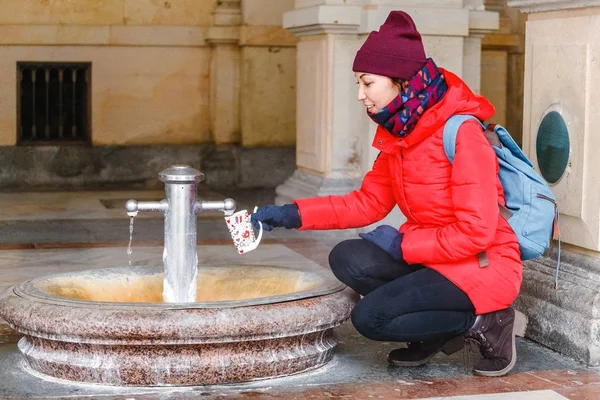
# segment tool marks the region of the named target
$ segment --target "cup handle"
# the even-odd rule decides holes
[[[253,250],[258,246],[262,238],[263,232],[263,225],[261,221],[258,221],[259,225],[259,233],[254,242],[253,241],[252,250]],[[252,213],[256,213],[256,212],[258,208],[256,205]]]
[[[263,225],[261,221],[257,221],[259,222],[259,233],[254,242],[254,244],[255,242],[257,247],[262,238],[263,232]]]

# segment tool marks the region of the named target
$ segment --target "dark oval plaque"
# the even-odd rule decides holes
[[[559,181],[566,170],[568,162],[570,150],[570,141],[567,127],[563,118],[557,111],[551,111],[542,120],[539,126],[536,141],[536,152],[539,167],[542,175],[547,182],[553,184]]]

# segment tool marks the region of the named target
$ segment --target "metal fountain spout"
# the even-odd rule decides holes
[[[197,238],[196,213],[202,211],[221,211],[226,214],[232,214],[236,208],[236,202],[230,198],[220,201],[197,201],[197,184],[204,179],[204,174],[188,165],[174,165],[158,173],[159,178],[165,185],[165,199],[158,201],[147,201],[141,202],[131,199],[126,202],[125,208],[129,216],[134,217],[141,211],[161,211],[164,215],[164,249],[163,256],[164,270],[163,301],[175,303],[196,302],[196,283],[198,259],[196,249]]]

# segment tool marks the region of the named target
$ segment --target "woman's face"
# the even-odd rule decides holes
[[[397,97],[400,91],[400,86],[390,78],[385,76],[361,72],[355,72],[356,81],[359,86],[357,100],[363,103],[367,109],[368,113],[375,114]]]

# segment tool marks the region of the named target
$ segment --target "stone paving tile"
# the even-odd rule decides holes
[[[553,391],[547,390],[540,391],[514,392],[508,394],[511,400],[568,400],[567,398]],[[447,399],[460,400],[506,400],[507,394],[502,393],[500,394],[490,394],[462,396],[443,397],[427,398],[426,400],[443,400]],[[424,400],[426,399],[419,399]]]
[[[20,334],[16,331],[10,328],[7,324],[3,322],[1,318],[0,319],[0,344],[11,343],[12,343],[16,344],[22,335]]]
[[[324,385],[312,388],[307,385],[290,389],[253,390],[233,392],[212,393],[195,390],[169,394],[169,399],[203,398],[208,399],[233,399],[250,398],[259,400],[284,399],[296,400],[311,399],[317,400],[337,398],[347,400],[372,399],[417,399],[432,398],[457,399],[533,400],[576,399],[583,398],[596,399],[600,398],[600,373],[584,371],[539,371],[536,375],[538,379],[531,379],[530,373],[511,374],[501,378],[467,377],[449,379],[445,378],[437,378],[422,380],[402,380],[373,382],[354,384]],[[571,376],[577,376],[588,381],[584,384],[567,383]],[[562,380],[562,384],[555,383],[549,378]],[[485,394],[494,394],[494,396],[472,396]],[[597,396],[595,397],[572,397],[574,396]]]
[[[312,386],[308,384],[294,388],[230,389],[224,387],[213,389],[207,387],[175,388],[141,393],[132,391],[130,395],[122,393],[117,396],[111,395],[95,395],[88,397],[102,400],[131,398],[140,400],[155,399],[181,400],[186,399],[245,399],[268,400],[280,399],[293,400],[322,400],[337,399],[352,400],[375,399],[392,399],[439,400],[443,399],[466,400],[557,400],[561,399],[580,400],[593,400],[600,399],[600,391],[598,387],[600,380],[600,374],[595,374],[594,381],[583,385],[574,384],[567,387],[554,388],[551,381],[540,380],[536,382],[522,379],[524,374],[512,374],[502,378],[465,377],[449,379],[439,378],[424,380],[406,380],[373,382],[357,384],[349,383],[345,384]],[[550,371],[554,377],[564,375],[567,371]],[[53,397],[50,392],[46,398],[58,399],[68,397]],[[81,393],[77,398],[88,398],[85,394]],[[570,371],[585,374],[586,371]],[[38,399],[43,397],[27,397],[31,399]]]
[[[557,389],[555,391],[570,400],[596,400],[600,399],[600,388],[595,386],[584,386],[582,387],[577,387]]]

